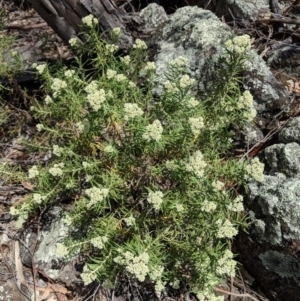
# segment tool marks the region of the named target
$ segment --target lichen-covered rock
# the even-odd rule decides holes
[[[240,255],[240,261],[243,262],[256,279],[266,291],[271,300],[282,301],[299,300],[300,292],[300,259],[298,253],[300,249],[300,147],[299,131],[300,118],[298,117],[293,120],[280,134],[278,139],[283,143],[276,144],[265,149],[264,156],[267,173],[262,183],[253,182],[249,184],[249,193],[247,202],[245,204],[248,210],[251,224],[249,235],[244,234],[240,234],[238,242],[238,249],[237,251]]]
[[[41,229],[41,238],[34,255],[34,261],[36,268],[44,272],[47,276],[70,289],[74,289],[78,288],[78,283],[82,283],[79,273],[76,269],[75,264],[76,263],[74,258],[70,258],[66,260],[59,256],[57,250],[57,244],[62,242],[68,236],[68,229],[64,221],[65,212],[59,207],[54,207],[49,214],[53,217],[51,221],[47,222]],[[25,241],[29,249],[35,244],[36,234],[30,230],[28,234],[25,238]],[[21,256],[23,264],[30,267],[31,262],[28,258],[28,254],[26,249],[23,249]]]
[[[167,80],[164,76],[168,63],[180,56],[187,58],[190,75],[197,79],[197,90],[200,96],[205,95],[213,86],[216,74],[216,69],[219,57],[224,54],[224,44],[233,34],[228,26],[220,21],[216,15],[210,11],[201,8],[188,6],[179,9],[164,23],[160,22],[149,41],[150,51],[150,59],[156,61],[157,67],[157,82],[161,87],[154,91],[159,95],[162,93],[162,84]],[[265,63],[252,49],[248,54],[250,58],[246,61],[243,73],[245,85],[244,88],[250,90],[254,97],[256,108],[258,112],[264,112],[269,109],[280,108],[287,104],[288,100],[287,92],[274,77]],[[145,24],[150,24],[153,28],[153,21],[156,17],[156,12],[161,15],[161,7],[153,3],[140,12]]]
[[[225,0],[223,1],[217,1],[216,12],[220,15],[229,14],[229,12],[232,16],[232,17],[246,21],[253,21],[257,20],[261,11],[268,10],[269,8],[269,1],[267,0],[255,0],[251,1],[239,0]]]

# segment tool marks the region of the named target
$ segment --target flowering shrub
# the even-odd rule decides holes
[[[77,65],[69,69],[62,67],[54,74],[48,66],[37,66],[37,70],[44,82],[45,97],[42,102],[36,101],[31,111],[38,121],[36,141],[30,141],[43,152],[48,152],[48,163],[41,162],[32,166],[28,172],[28,177],[36,189],[26,202],[12,208],[11,213],[18,216],[20,225],[32,212],[66,199],[74,201],[72,210],[66,215],[65,222],[70,227],[70,234],[67,240],[57,244],[57,253],[63,258],[81,251],[90,254],[91,258],[84,267],[81,276],[85,286],[96,280],[106,283],[115,283],[116,277],[122,275],[143,282],[152,283],[156,290],[163,291],[167,285],[179,289],[181,283],[186,283],[189,290],[196,293],[200,300],[222,300],[213,294],[213,289],[225,277],[234,276],[236,263],[229,247],[240,226],[244,224],[242,198],[236,190],[251,177],[262,181],[263,171],[257,160],[250,164],[229,158],[234,133],[229,130],[229,126],[242,127],[250,121],[249,110],[253,109],[252,98],[248,91],[240,93],[238,67],[242,65],[244,53],[231,47],[228,52],[232,59],[222,70],[223,80],[205,100],[197,100],[194,79],[188,74],[187,59],[180,57],[170,62],[163,96],[158,99],[151,93],[154,83],[156,66],[154,62],[144,62],[147,43],[136,39],[129,56],[118,59],[113,55],[117,49],[116,38],[122,34],[118,28],[111,33],[112,40],[107,44],[97,35],[95,18],[88,16],[82,20],[90,37],[86,45],[82,45],[73,38],[70,43],[78,53]],[[95,73],[86,75],[80,52],[88,48],[91,55],[88,64],[94,66]],[[228,68],[228,64],[233,65],[237,68]],[[242,38],[242,47],[247,46]],[[42,138],[43,146],[39,145]]]

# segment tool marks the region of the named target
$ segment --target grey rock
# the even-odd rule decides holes
[[[44,272],[48,276],[54,280],[70,289],[75,289],[82,280],[80,278],[75,266],[75,257],[63,258],[57,254],[57,243],[63,242],[63,241],[68,235],[68,229],[63,220],[65,215],[65,213],[63,209],[59,207],[52,208],[50,213],[53,218],[52,220],[44,225],[41,230],[41,238],[33,258],[34,259],[35,267]],[[37,235],[33,232],[29,232],[25,239],[25,241],[30,248]],[[27,254],[23,249],[23,253]],[[22,257],[26,258],[26,255]]]
[[[232,32],[228,26],[220,21],[216,15],[210,11],[201,8],[188,6],[178,9],[175,13],[169,17],[169,20],[159,25],[149,41],[150,51],[150,59],[155,61],[157,65],[157,83],[160,87],[154,91],[160,96],[162,92],[162,85],[166,80],[164,74],[167,69],[168,63],[180,56],[182,56],[188,59],[188,73],[197,80],[197,90],[200,96],[205,96],[213,86],[216,74],[217,65],[219,57],[225,54],[224,43],[233,36]],[[287,105],[288,101],[288,96],[286,90],[282,86],[275,78],[261,57],[252,50],[248,52],[249,57],[245,63],[243,73],[245,83],[244,88],[249,89],[254,97],[256,109],[259,112],[275,108],[281,108]],[[151,4],[141,11],[142,20],[151,27],[156,19],[156,14],[161,14],[161,7],[156,4]]]
[[[279,134],[279,141],[283,143],[296,142],[299,144],[300,144],[300,117],[296,117],[283,128]]]
[[[298,300],[300,293],[300,275],[299,271],[300,261],[297,253],[300,249],[300,154],[299,135],[299,126],[300,118],[296,118],[279,134],[279,139],[281,143],[267,147],[264,151],[264,160],[268,174],[261,183],[253,182],[249,183],[249,193],[245,203],[248,213],[250,224],[249,235],[244,234],[240,234],[238,241],[238,253],[240,253],[240,260],[249,270],[264,289],[270,299],[276,301],[283,301]],[[293,287],[292,291],[287,288]]]

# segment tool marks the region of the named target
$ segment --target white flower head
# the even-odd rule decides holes
[[[131,61],[131,57],[128,55],[125,56],[120,58],[121,62],[126,65],[128,66],[129,65]]]
[[[144,50],[148,48],[145,42],[139,39],[136,39],[134,44],[133,47],[135,49],[144,49]]]
[[[207,165],[203,158],[203,154],[199,150],[197,151],[191,155],[187,163],[185,163],[185,169],[189,172],[191,172],[195,174],[198,178],[202,178],[203,177],[205,168]]]
[[[103,102],[105,101],[106,97],[105,91],[102,89],[98,90],[96,90],[96,91],[92,93],[87,95],[87,101],[90,106],[91,107],[93,111],[97,112],[102,106]]]
[[[216,203],[211,201],[205,200],[204,199],[204,203],[203,201],[201,208],[201,211],[207,212],[211,212],[215,211],[216,207],[217,207]]]
[[[40,132],[45,128],[43,124],[37,124],[36,127],[39,132]]]
[[[212,185],[214,189],[214,190],[218,191],[216,190],[222,190],[224,186],[224,183],[218,180],[216,182],[215,180],[212,184]]]
[[[41,64],[37,66],[36,69],[37,70],[39,74],[43,74],[47,66],[47,64]]]
[[[204,124],[203,118],[201,117],[196,118],[190,117],[192,118],[189,118],[188,122],[190,125],[191,130],[194,135],[196,135],[200,134],[201,130],[203,129],[205,125]]]
[[[101,188],[95,187],[93,187],[85,190],[85,194],[90,198],[90,201],[88,205],[88,208],[99,202],[101,202],[108,196],[109,192],[109,190],[105,188],[99,189]]]
[[[148,203],[152,204],[155,209],[158,211],[163,201],[163,193],[161,191],[157,191],[155,192],[149,192],[147,199]]]
[[[108,79],[111,79],[115,77],[117,73],[117,71],[111,69],[107,69],[106,75]]]
[[[156,70],[156,66],[155,62],[147,62],[146,67],[145,65],[145,70],[148,71],[155,71]]]
[[[184,57],[180,56],[170,62],[170,65],[177,68],[178,69],[182,69],[182,67],[186,67],[188,63],[188,59]]]
[[[61,156],[64,150],[65,149],[57,145],[53,145],[53,154],[54,154],[59,157]]]
[[[129,80],[128,85],[130,88],[136,88],[136,84],[134,82],[130,81]]]
[[[190,78],[190,76],[188,75],[183,75],[180,80],[179,83],[180,87],[183,89],[185,89],[190,87],[195,83],[195,79]]]
[[[262,182],[264,178],[264,173],[263,175],[264,168],[264,164],[260,162],[258,157],[257,157],[253,159],[250,164],[248,164],[245,168],[246,171],[250,177],[259,182]]]
[[[249,35],[241,35],[243,36],[238,36],[225,42],[225,47],[230,51],[235,52],[241,54],[245,53],[245,52],[250,50],[251,46],[251,42],[250,37]]]
[[[216,236],[219,238],[233,238],[236,234],[237,236],[238,231],[237,230],[231,222],[227,219],[222,223],[220,220],[215,223],[220,226]]]
[[[55,177],[61,177],[63,174],[64,163],[57,163],[59,164],[54,164],[54,166],[49,169],[49,173]]]
[[[123,82],[127,80],[127,77],[124,75],[122,74],[118,74],[115,76],[115,80],[118,82]]]
[[[189,108],[193,108],[199,105],[199,101],[194,98],[196,97],[193,97],[189,98],[186,102],[187,107]]]
[[[143,135],[142,138],[148,141],[149,141],[153,140],[157,142],[161,139],[162,134],[163,130],[163,128],[160,121],[159,120],[155,120],[154,122],[146,127],[146,131]]]
[[[232,202],[232,203],[227,206],[228,209],[234,212],[240,212],[244,210],[243,203],[243,196],[241,195],[237,196]]]
[[[66,70],[64,73],[65,77],[70,78],[75,74],[75,71],[73,70]]]
[[[98,90],[98,82],[94,80],[92,81],[86,86],[84,90],[86,90],[84,91],[90,94],[93,93]]]
[[[114,153],[116,150],[113,146],[109,144],[110,145],[106,145],[103,149],[103,152],[108,153]]]
[[[76,44],[77,46],[78,40],[76,37],[74,37],[70,39],[69,42],[70,46],[74,47]]]
[[[51,84],[51,89],[54,91],[53,96],[55,97],[60,94],[61,90],[66,89],[67,87],[67,83],[64,81],[58,78],[53,78],[52,85]]]
[[[43,203],[41,202],[46,199],[46,197],[41,195],[42,194],[34,193],[33,195],[33,199],[35,203],[39,204]]]
[[[135,218],[131,215],[128,217],[123,219],[127,226],[130,227],[128,226],[133,226],[135,223]]]
[[[103,249],[105,244],[108,240],[109,239],[105,236],[97,236],[99,237],[92,238],[90,241],[93,246],[99,249]]]
[[[53,99],[48,95],[47,95],[44,100],[45,104],[48,105],[52,103],[53,103]]]
[[[98,20],[92,15],[91,14],[83,18],[82,19],[82,23],[88,26],[89,27],[94,27],[92,26],[98,24]]]
[[[28,176],[30,179],[33,178],[37,177],[39,175],[39,171],[37,166],[32,166],[28,171],[29,176],[28,174]]]
[[[105,46],[106,50],[110,53],[112,53],[116,52],[119,48],[117,45],[111,44],[106,44]]]
[[[125,113],[124,117],[125,121],[127,121],[134,118],[142,116],[144,113],[143,111],[137,104],[133,103],[125,103],[124,106],[124,113]]]
[[[114,35],[119,36],[121,32],[121,29],[118,27],[117,27],[112,30],[112,31]]]

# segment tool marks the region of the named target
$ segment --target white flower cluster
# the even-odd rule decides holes
[[[144,50],[148,48],[145,42],[139,39],[136,39],[134,44],[133,47],[135,49],[144,49]]]
[[[35,165],[31,167],[28,171],[28,175],[29,179],[31,179],[37,177],[39,175],[39,171],[37,165],[36,167]]]
[[[233,277],[235,276],[235,273],[236,261],[233,260],[233,254],[230,250],[226,250],[222,258],[218,260],[216,271],[217,274],[222,275],[227,275]]]
[[[106,145],[103,149],[104,152],[107,153],[111,153],[115,152],[115,148],[111,145]]]
[[[146,132],[142,135],[143,139],[147,140],[148,141],[153,140],[157,142],[161,139],[162,134],[163,130],[163,128],[160,121],[159,120],[155,120],[153,123],[146,126]]]
[[[52,103],[53,103],[53,99],[48,95],[47,95],[44,100],[45,104],[48,105]]]
[[[127,226],[130,227],[128,226],[133,226],[135,223],[135,218],[131,215],[127,218],[125,218],[123,219]]]
[[[78,42],[78,39],[75,37],[74,37],[70,39],[69,42],[70,46],[74,47]]]
[[[219,227],[219,229],[217,233],[217,237],[220,238],[233,238],[236,234],[237,236],[238,231],[237,230],[231,222],[227,219],[223,222],[220,220],[219,219],[216,223]]]
[[[75,74],[75,71],[73,70],[66,70],[64,73],[65,77],[70,78]]]
[[[260,162],[258,157],[257,157],[253,159],[250,164],[248,164],[245,168],[246,171],[250,177],[259,182],[262,182],[264,178],[264,173],[263,175],[264,168],[264,164]]]
[[[190,125],[191,130],[194,135],[196,135],[200,134],[201,131],[204,127],[204,122],[202,117],[196,118],[190,117],[192,118],[189,118],[188,122]]]
[[[217,207],[216,203],[212,202],[213,201],[204,200],[201,207],[201,211],[208,212],[213,212],[216,208]]]
[[[118,50],[119,47],[117,45],[111,44],[106,44],[105,46],[106,50],[110,53],[113,53]]]
[[[188,60],[187,58],[180,56],[170,62],[170,66],[175,67],[180,70],[182,70],[182,68],[187,66]]]
[[[82,134],[84,132],[85,126],[83,122],[79,121],[80,122],[75,123],[75,127],[78,134]]]
[[[82,19],[82,23],[88,26],[88,27],[92,27],[94,25],[98,24],[98,20],[92,15],[91,14],[83,18]]]
[[[141,282],[145,280],[145,278],[149,271],[148,263],[149,261],[149,257],[148,253],[144,252],[137,256],[128,251],[127,251],[123,254],[121,254],[114,259],[114,262],[125,266],[126,271],[127,271],[136,277]],[[121,250],[120,250],[120,254],[123,251]]]
[[[67,83],[64,81],[58,78],[53,78],[52,85],[51,84],[51,89],[54,91],[53,96],[56,97],[60,94],[61,90],[67,88]]]
[[[114,78],[116,76],[117,72],[117,71],[111,69],[107,69],[106,74],[107,78],[110,79]]]
[[[83,161],[82,164],[83,168],[87,169],[88,168],[92,167],[94,165],[85,161]]]
[[[244,95],[240,96],[237,106],[239,109],[243,109],[243,116],[246,120],[250,122],[255,118],[257,113],[253,105],[253,97],[249,91],[247,90],[242,94]]]
[[[98,236],[99,237],[92,238],[90,241],[90,242],[94,247],[99,249],[103,249],[105,244],[108,240],[109,239],[105,236],[102,237]]]
[[[244,210],[243,203],[243,196],[241,195],[237,196],[232,202],[232,203],[227,206],[228,209],[234,212],[240,212]]]
[[[63,175],[63,173],[64,163],[57,163],[59,164],[54,164],[54,166],[49,169],[49,173],[54,176],[57,177],[59,177]]]
[[[81,273],[81,277],[83,281],[85,286],[90,284],[91,283],[98,278],[97,277],[96,272],[92,271],[94,270],[91,270],[86,264],[83,269],[83,273]]]
[[[36,127],[38,132],[40,132],[44,129],[45,129],[44,125],[42,124],[37,124]]]
[[[46,199],[46,197],[41,195],[42,194],[34,193],[33,195],[33,199],[35,203],[39,204],[43,203],[41,202]]]
[[[128,85],[130,88],[135,88],[136,86],[136,84],[134,82],[130,81],[129,80]]]
[[[121,74],[118,74],[114,77],[117,82],[123,82],[127,81],[127,77],[125,75]]]
[[[97,81],[94,80],[90,82],[84,89],[84,91],[88,93],[89,94],[93,93],[98,90],[98,85]]]
[[[92,109],[93,111],[97,112],[101,107],[106,98],[105,97],[105,93],[104,89],[100,89],[95,91],[94,92],[87,95],[87,101]]]
[[[199,105],[199,101],[194,98],[196,97],[193,97],[189,98],[186,102],[187,107],[189,108],[193,108]]]
[[[39,74],[43,74],[47,66],[47,64],[41,64],[37,66],[36,65],[36,70],[37,70]]]
[[[215,180],[212,184],[213,187],[215,191],[222,190],[224,186],[224,183],[218,180],[216,182]]]
[[[144,113],[143,111],[137,104],[133,103],[125,103],[124,106],[124,111],[125,113],[124,118],[127,122],[129,119],[133,119],[133,118],[142,116]]]
[[[179,91],[179,90],[176,85],[177,84],[170,82],[168,79],[165,83],[164,81],[164,85],[163,83],[165,89],[167,92],[168,93],[178,93]]]
[[[190,156],[189,160],[186,164],[185,162],[185,167],[186,171],[194,173],[198,178],[202,178],[204,174],[204,170],[207,165],[203,158],[203,154],[199,150],[194,153],[194,154]]]
[[[184,206],[181,204],[176,204],[175,207],[178,213],[179,212],[183,212],[184,210]]]
[[[128,55],[125,56],[120,58],[121,62],[128,66],[129,65],[131,61],[131,57]]]
[[[195,79],[189,77],[191,76],[187,75],[183,75],[180,80],[179,83],[180,87],[183,89],[185,89],[190,87],[195,83]]]
[[[90,201],[87,206],[89,208],[93,205],[99,202],[101,202],[107,197],[109,193],[109,189],[103,188],[102,189],[95,187],[93,187],[85,190],[85,194],[90,198]]]
[[[239,36],[235,37],[232,39],[225,42],[225,47],[230,51],[235,52],[239,54],[242,54],[250,50],[251,46],[251,42],[250,37],[249,35],[241,35],[243,36]]]
[[[155,62],[147,62],[146,67],[145,65],[145,70],[148,71],[155,71],[156,70],[156,66]]]
[[[196,291],[197,298],[198,296],[199,301],[224,301],[224,296],[217,296],[212,292],[208,289],[204,289],[204,290],[197,292]]]
[[[14,216],[19,215],[20,214],[20,210],[13,206],[11,206],[10,209],[10,214]]]
[[[121,29],[118,27],[117,27],[112,30],[112,31],[114,35],[119,36],[121,32]]]
[[[147,199],[148,203],[152,204],[155,209],[158,211],[163,201],[163,193],[161,191],[157,191],[155,192],[149,192]]]
[[[65,149],[57,145],[53,145],[53,154],[59,157],[61,156],[64,150]]]

